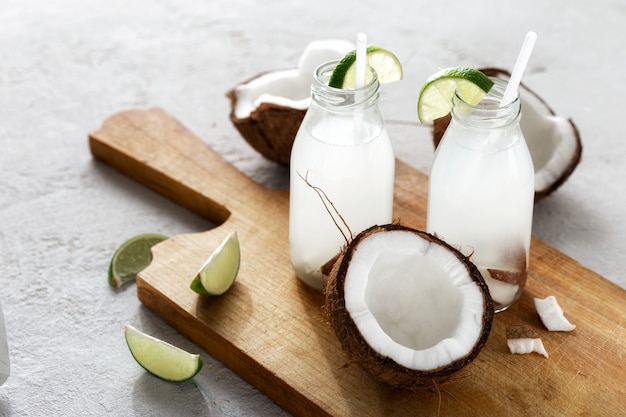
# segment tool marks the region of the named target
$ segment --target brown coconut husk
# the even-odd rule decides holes
[[[570,117],[568,121],[572,128],[576,141],[576,149],[574,157],[570,162],[564,171],[554,183],[544,190],[536,191],[534,199],[535,203],[555,191],[567,180],[581,160],[582,152],[582,143],[579,130]],[[434,120],[432,133],[434,146],[436,148],[441,140],[451,120],[451,115],[449,114],[441,118]],[[488,76],[498,77],[508,79],[511,75],[509,71],[503,69],[491,67],[478,69]],[[529,88],[524,83],[520,83],[520,88],[522,88],[534,96],[544,105],[551,115],[556,116],[554,110],[535,92]]]
[[[381,226],[373,226],[357,235],[344,249],[340,254],[331,271],[325,289],[325,308],[331,326],[341,344],[342,348],[353,362],[357,363],[367,372],[377,380],[393,387],[403,388],[413,391],[418,391],[436,386],[449,381],[451,377],[475,359],[484,346],[490,333],[494,312],[493,303],[487,286],[476,266],[459,251],[431,234],[397,224],[390,224]],[[405,231],[416,234],[429,241],[443,246],[452,252],[467,268],[470,276],[482,292],[485,308],[483,319],[483,331],[481,336],[467,355],[441,368],[425,371],[410,369],[399,364],[390,358],[382,355],[373,349],[364,339],[345,307],[345,298],[344,287],[345,277],[352,257],[361,241],[375,233],[384,233],[388,231]]]
[[[230,120],[242,136],[256,151],[269,160],[282,164],[288,164],[294,140],[303,119],[306,113],[306,109],[296,109],[272,103],[261,103],[259,107],[253,110],[248,118],[238,118],[235,114],[235,107],[237,99],[235,87],[225,94],[230,100],[231,105]],[[264,74],[260,74],[245,82],[246,83]]]

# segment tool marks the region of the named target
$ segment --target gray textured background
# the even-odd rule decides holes
[[[432,152],[428,128],[416,126],[415,103],[422,81],[440,67],[463,65],[512,67],[526,31],[534,30],[540,35],[524,81],[546,99],[559,115],[572,117],[581,131],[584,146],[583,161],[562,189],[535,206],[534,234],[622,287],[626,287],[624,244],[626,236],[626,141],[623,133],[626,55],[626,5],[620,0],[571,1],[557,0],[447,2],[418,0],[395,2],[317,0],[313,2],[260,1],[38,0],[0,0],[0,299],[5,315],[13,373],[0,390],[0,416],[77,415],[280,415],[284,411],[205,354],[206,366],[194,380],[178,385],[165,383],[145,374],[128,353],[121,324],[129,323],[189,350],[199,349],[138,303],[133,285],[119,292],[108,287],[106,276],[109,259],[121,242],[138,233],[153,231],[170,235],[208,229],[212,225],[92,159],[86,138],[108,115],[127,108],[160,106],[168,111],[239,168],[264,184],[280,188],[286,185],[286,170],[262,159],[241,139],[228,120],[229,103],[223,94],[235,84],[265,70],[293,67],[309,40],[330,38],[353,39],[357,30],[367,32],[370,42],[390,47],[404,63],[405,81],[382,88],[381,104],[397,156],[427,173]]]

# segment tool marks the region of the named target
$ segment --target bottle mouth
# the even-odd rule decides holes
[[[502,78],[494,77],[489,77],[494,83],[493,87],[490,90],[477,105],[473,106],[466,102],[458,95],[458,91],[455,91],[454,99],[456,103],[462,106],[477,110],[494,111],[499,111],[514,107],[519,104],[520,98],[519,91],[517,91],[515,96],[511,103],[503,106],[499,105],[504,95],[508,82]]]
[[[377,75],[373,68],[368,66],[367,70],[371,72],[372,77],[370,82],[362,87],[351,89],[342,89],[328,86],[328,83],[334,69],[340,60],[335,60],[324,63],[318,66],[314,73],[314,80],[311,88],[312,92],[312,98],[319,103],[324,105],[333,107],[337,109],[353,110],[354,108],[375,103],[379,93],[379,83]]]
[[[501,106],[500,104],[508,83],[506,80],[496,77],[490,77],[495,83],[487,95],[476,105],[472,105],[466,102],[455,92],[453,99],[453,104],[452,113],[457,120],[464,121],[471,118],[473,124],[480,128],[482,122],[489,123],[490,127],[499,126],[504,126],[512,123],[518,120],[521,115],[521,101],[519,91],[517,91],[513,100],[508,104]]]

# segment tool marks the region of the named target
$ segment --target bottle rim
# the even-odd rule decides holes
[[[521,98],[518,90],[511,103],[500,107],[500,103],[508,84],[507,80],[497,77],[490,77],[495,83],[487,95],[476,105],[472,105],[463,100],[456,90],[453,99],[452,115],[455,119],[465,124],[471,124],[477,127],[482,127],[487,124],[490,127],[503,127],[518,122],[521,115]]]
[[[340,60],[332,60],[324,63],[318,66],[314,72],[313,81],[311,88],[311,95],[313,100],[327,108],[331,108],[337,111],[352,111],[356,108],[360,108],[375,104],[378,98],[380,85],[377,75],[373,68],[368,66],[367,70],[371,72],[372,76],[372,80],[367,84],[359,88],[351,89],[342,89],[329,86],[328,82],[334,69]]]

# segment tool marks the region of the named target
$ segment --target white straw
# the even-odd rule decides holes
[[[537,37],[536,33],[531,31],[527,33],[513,70],[508,84],[502,99],[500,103],[500,107],[510,104],[514,99],[531,54]]]
[[[358,32],[356,39],[355,82],[355,89],[358,89],[364,86],[365,82],[366,60],[366,48],[367,38],[364,33]],[[362,143],[363,139],[362,127],[363,114],[362,109],[356,109],[353,115],[354,144]],[[354,98],[356,102],[360,102],[362,93],[362,92],[356,90]]]
[[[363,32],[357,33],[356,46],[356,72],[355,87],[359,88],[363,87],[365,82],[366,62],[366,49],[367,37]]]

